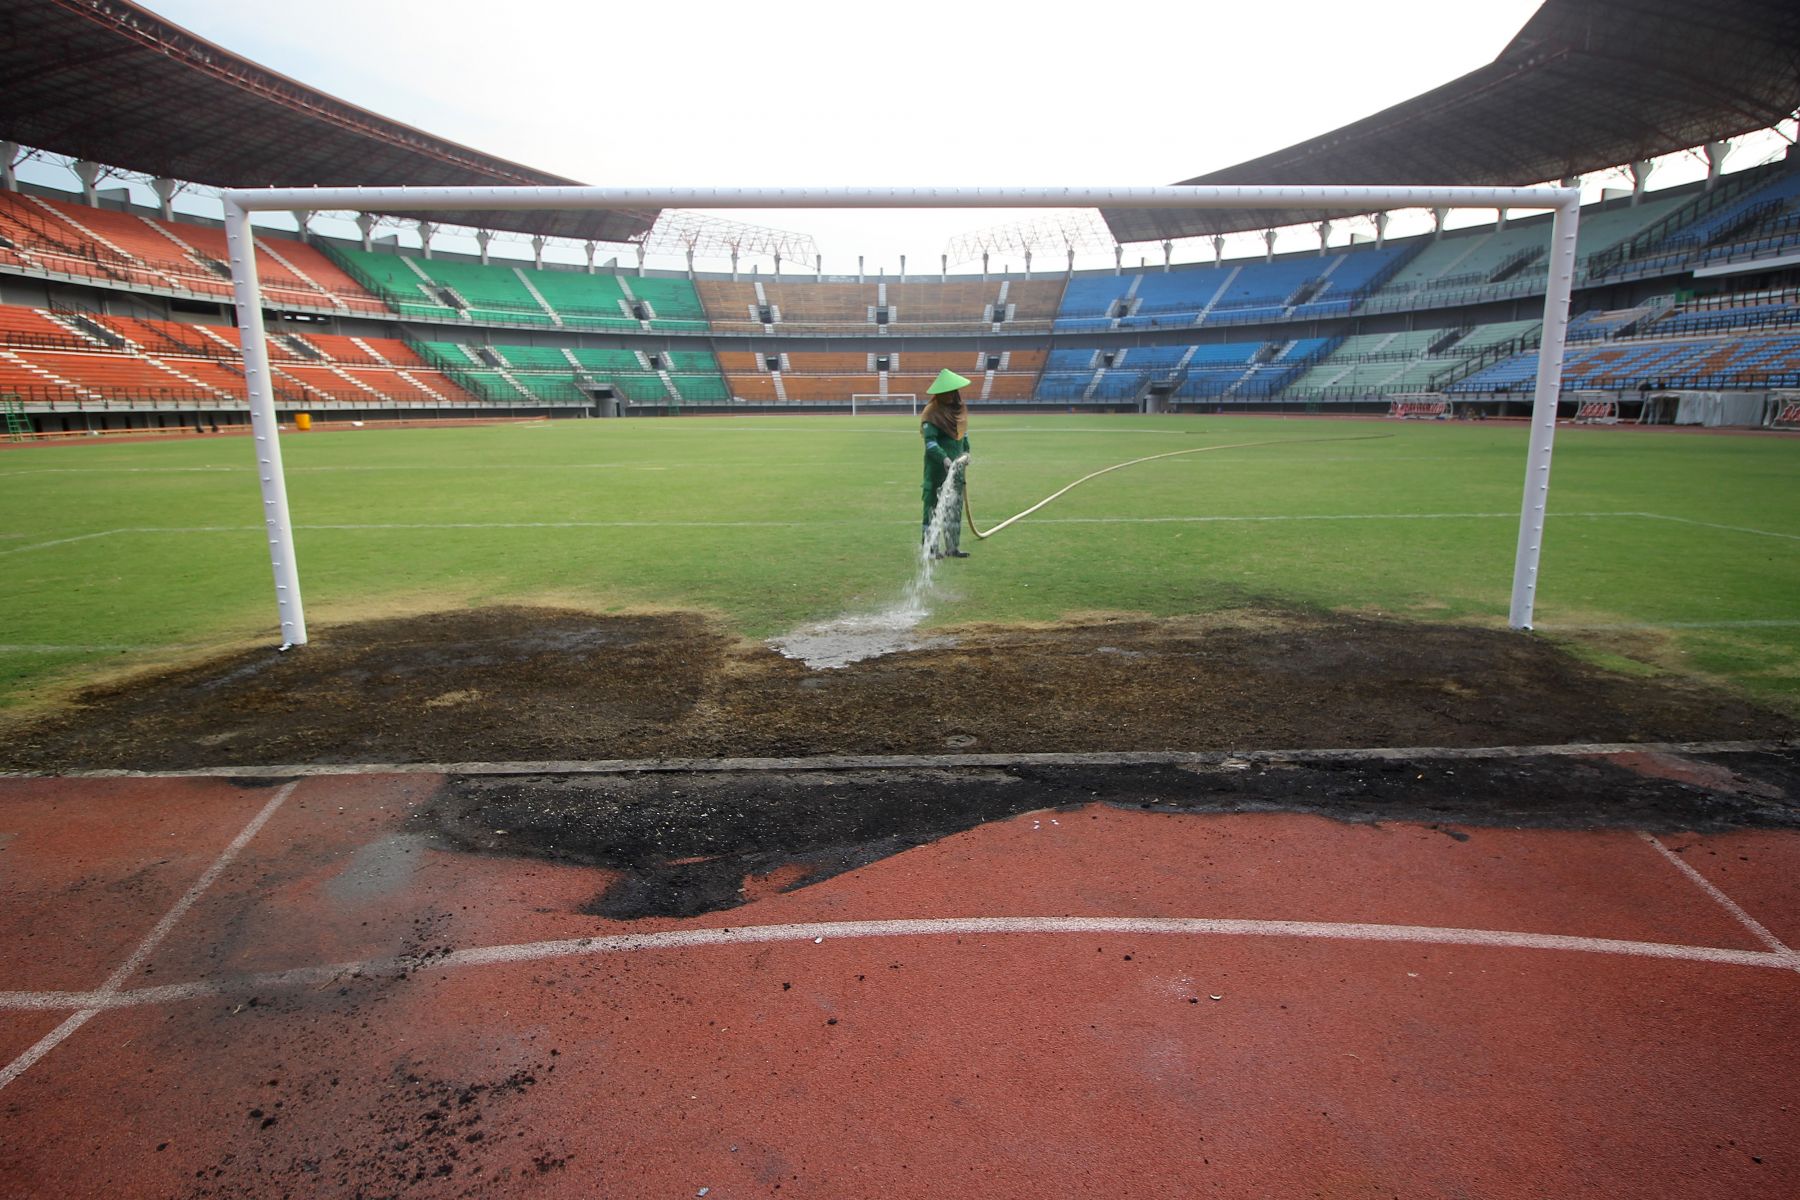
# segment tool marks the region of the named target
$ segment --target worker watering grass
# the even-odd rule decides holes
[[[923,411],[921,429],[925,446],[923,490],[922,553],[929,558],[966,558],[968,553],[960,550],[960,536],[963,517],[964,468],[969,458],[970,444],[967,436],[968,414],[960,389],[971,385],[969,380],[945,368],[926,391],[932,398]]]

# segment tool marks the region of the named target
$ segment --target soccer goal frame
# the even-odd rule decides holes
[[[913,416],[918,414],[917,393],[853,393],[850,397],[852,416],[858,415],[860,408],[869,406],[886,407],[896,407],[903,402],[908,403]]]
[[[308,641],[279,437],[250,214],[262,211],[335,211],[380,212],[585,210],[887,208],[990,208],[1297,209],[1374,212],[1407,208],[1552,209],[1548,277],[1509,614],[1511,628],[1530,630],[1538,577],[1569,306],[1575,270],[1580,190],[1562,187],[1300,186],[1232,187],[1227,186],[987,188],[610,188],[528,187],[333,187],[226,189],[222,197],[259,481],[284,647]]]

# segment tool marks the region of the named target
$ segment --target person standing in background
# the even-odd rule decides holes
[[[935,544],[925,547],[933,558],[966,558],[968,553],[960,550],[964,480],[963,471],[969,456],[970,445],[967,435],[968,413],[959,389],[970,386],[969,380],[945,368],[927,390],[931,398],[921,415],[921,431],[925,445],[923,495],[922,542],[931,537],[932,518],[945,487],[953,488],[953,497]]]

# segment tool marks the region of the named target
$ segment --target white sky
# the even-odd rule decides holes
[[[672,5],[578,0],[311,0],[301,9],[264,0],[144,0],[146,7],[229,50],[377,113],[508,159],[595,185],[956,185],[1165,184],[1270,152],[1405,100],[1493,60],[1541,0],[1502,0],[1449,5],[1440,0],[1389,0],[1373,6],[1286,0],[1253,5],[1201,0],[1137,0],[1123,8],[934,0],[868,5],[831,0],[692,0]],[[902,213],[811,211],[720,214],[814,235],[829,273],[898,268],[934,271],[950,237],[1025,214],[975,210]],[[1297,249],[1318,237],[1294,232],[1277,247]],[[1210,247],[1193,245],[1177,258],[1211,257]],[[1693,173],[1676,170],[1654,180],[1665,185]],[[1159,248],[1127,247],[1131,262]],[[1110,253],[1079,265],[1111,265]],[[1226,252],[1251,253],[1248,239]]]

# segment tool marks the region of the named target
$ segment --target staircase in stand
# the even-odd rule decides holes
[[[25,415],[23,403],[16,395],[0,396],[0,415],[7,441],[25,441],[33,432],[29,419]]]
[[[515,266],[513,272],[535,301],[556,327],[560,328],[564,326],[564,321],[539,290],[533,283],[525,271]]]

